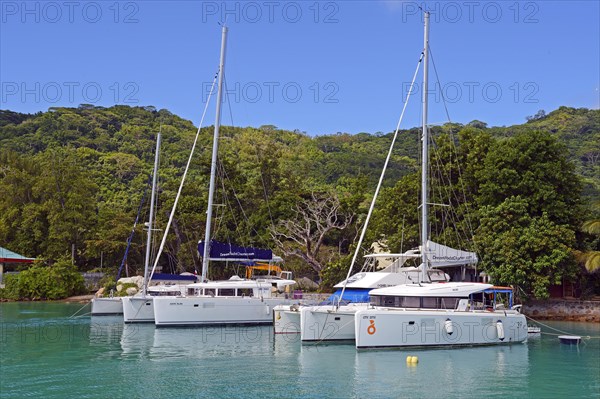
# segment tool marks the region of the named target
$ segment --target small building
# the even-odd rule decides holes
[[[0,287],[3,286],[3,280],[4,268],[6,264],[18,264],[23,263],[30,264],[34,262],[36,258],[29,258],[14,252],[0,246]]]

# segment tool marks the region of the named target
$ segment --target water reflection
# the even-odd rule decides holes
[[[593,377],[594,369],[590,369],[590,356],[597,354],[598,344],[583,345],[579,348],[561,346],[555,337],[543,335],[524,344],[454,349],[375,351],[357,352],[353,345],[301,345],[298,335],[274,335],[270,326],[227,326],[196,328],[157,328],[151,324],[125,324],[118,318],[92,319],[90,323],[89,346],[95,348],[96,359],[120,359],[125,361],[132,388],[150,395],[156,391],[172,390],[189,397],[200,396],[236,397],[245,396],[310,398],[315,396],[332,397],[366,397],[373,398],[433,396],[466,397],[477,397],[481,387],[485,387],[485,397],[531,397],[533,392],[548,394],[580,391],[583,395],[598,386],[598,379]],[[564,372],[567,367],[578,374],[592,376],[588,385],[567,381]],[[410,365],[405,361],[408,355],[419,357],[418,365]],[[243,381],[248,378],[261,380],[261,384],[248,384]],[[554,386],[553,381],[560,381],[561,387]],[[195,388],[184,392],[182,386]]]
[[[467,397],[472,395],[474,386],[494,387],[491,391],[486,390],[485,397],[505,396],[512,397],[518,396],[518,392],[524,392],[527,384],[529,363],[528,356],[528,348],[525,343],[511,346],[497,346],[470,348],[399,351],[357,352],[356,359],[357,381],[386,381],[386,384],[373,383],[358,385],[357,396],[383,397],[402,396],[408,392],[430,392],[443,392],[451,397]],[[419,364],[407,364],[406,359],[408,355],[419,357]]]
[[[273,348],[274,336],[271,327],[261,326],[218,326],[214,327],[190,328],[155,328],[151,356],[155,358],[165,359],[175,357],[196,358],[200,359],[224,356],[236,356],[270,354]]]

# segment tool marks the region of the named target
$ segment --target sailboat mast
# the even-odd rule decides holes
[[[426,245],[429,237],[428,214],[428,147],[429,143],[428,138],[428,128],[427,124],[428,114],[428,88],[429,40],[429,20],[430,14],[426,11],[424,14],[424,61],[422,95],[423,99],[422,140],[422,162],[421,197],[422,201],[421,206],[421,219],[422,223],[421,232],[421,250],[422,260],[421,281],[426,281],[427,277],[427,254]]]
[[[215,178],[217,165],[218,143],[221,118],[222,90],[224,72],[227,32],[228,30],[226,26],[222,26],[222,37],[220,59],[216,110],[216,114],[213,139],[213,146],[211,166],[211,170],[209,190],[204,244],[201,281],[205,281],[207,278],[209,259],[211,234],[212,212],[215,186]]]
[[[152,232],[154,221],[154,214],[157,179],[157,175],[159,159],[159,153],[161,142],[161,134],[159,130],[157,137],[154,165],[152,179],[152,189],[150,203],[150,208],[148,226],[144,270],[144,278],[142,290],[142,294],[146,296],[148,284],[149,286],[148,276],[150,257],[151,252]]]

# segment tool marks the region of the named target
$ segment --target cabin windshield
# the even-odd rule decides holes
[[[444,282],[448,281],[448,280],[445,273],[441,270],[440,270],[433,269],[428,271],[428,275],[431,282]]]
[[[510,309],[513,305],[513,293],[511,287],[492,287],[484,291],[473,294],[470,296],[471,302],[475,309],[484,309],[488,310],[495,309]]]

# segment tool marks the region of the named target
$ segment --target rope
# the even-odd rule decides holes
[[[73,314],[69,317],[69,319],[73,318],[83,309],[89,305],[91,305],[91,302],[89,302],[85,304],[80,308]],[[77,317],[87,316],[85,315],[87,315],[91,313],[92,312],[88,312],[88,313],[83,314]]]
[[[526,318],[546,328],[559,332],[560,334],[545,332],[541,332],[542,334],[555,336],[564,335],[573,335],[573,333],[557,329],[525,315]],[[583,339],[600,339],[600,336],[582,336]]]

